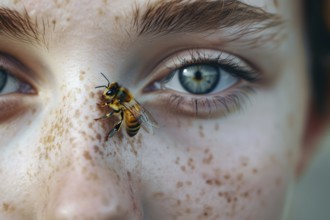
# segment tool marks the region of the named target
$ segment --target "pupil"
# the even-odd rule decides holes
[[[199,71],[198,70],[195,74],[195,80],[197,81],[201,81],[203,78],[202,73]]]

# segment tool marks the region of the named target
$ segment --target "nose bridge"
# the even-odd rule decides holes
[[[79,86],[67,87],[63,90],[58,102],[54,101],[56,103],[47,116],[43,130],[43,136],[41,142],[45,157],[52,168],[50,180],[46,180],[47,194],[45,213],[41,214],[40,219],[50,219],[54,220],[63,219],[103,219],[107,220],[116,219],[142,219],[142,212],[137,198],[132,191],[134,191],[125,171],[125,167],[113,167],[109,156],[106,156],[106,148],[112,148],[108,142],[105,149],[105,128],[103,123],[99,123],[93,120],[101,113],[97,110],[96,104],[97,100],[96,95],[87,90]],[[99,153],[103,148],[104,152]]]
[[[64,147],[72,154],[80,150],[73,150],[79,146],[79,149],[87,150],[98,145],[103,144],[104,138],[104,133],[105,129],[104,125],[94,120],[96,118],[101,114],[97,107],[102,91],[103,90],[95,90],[93,84],[70,79],[72,80],[63,81],[59,86],[61,89],[58,94],[54,99],[51,99],[49,110],[46,114],[46,119],[44,123],[43,132],[45,137],[52,137],[50,139],[54,140],[54,144]]]

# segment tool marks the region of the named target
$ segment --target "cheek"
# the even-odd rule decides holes
[[[153,145],[149,153],[146,153],[142,163],[145,183],[144,188],[145,198],[151,219],[159,215],[165,215],[169,212],[178,218],[182,216],[201,219],[217,219],[221,218],[246,219],[278,219],[282,209],[287,187],[292,174],[292,169],[290,147],[283,144],[288,137],[273,126],[265,127],[262,135],[255,135],[260,133],[260,128],[239,131],[230,129],[244,126],[223,126],[218,122],[201,123],[191,122],[189,126],[187,121],[182,120],[178,128],[175,135],[171,134],[172,139],[165,137],[167,132],[163,133],[164,139]],[[254,212],[262,207],[263,211]],[[162,136],[158,133],[157,137]]]

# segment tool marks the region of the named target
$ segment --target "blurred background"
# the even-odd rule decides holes
[[[321,145],[309,167],[306,171],[305,175],[301,179],[295,191],[294,196],[294,203],[292,208],[293,220],[330,220],[330,128],[328,130],[326,138],[322,141]]]
[[[306,34],[307,40],[306,45],[310,53],[311,67],[310,65],[311,78],[314,82],[314,97],[318,97],[316,101],[319,110],[320,118],[330,121],[330,72],[330,0],[303,0],[304,6],[304,12],[302,16],[305,21],[306,27]],[[327,134],[310,165],[306,171],[305,175],[301,179],[294,193],[294,203],[292,209],[293,220],[330,220],[330,130],[329,128]]]

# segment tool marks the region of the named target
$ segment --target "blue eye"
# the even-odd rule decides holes
[[[192,94],[202,95],[203,94],[207,94],[213,91],[217,86],[219,82],[220,78],[220,72],[219,68],[213,65],[203,64],[201,65],[191,65],[178,70],[178,74],[179,80],[183,88],[188,92]]]
[[[190,64],[183,67],[178,68],[166,77],[160,81],[160,87],[163,89],[168,89],[179,92],[184,93],[188,93],[194,95],[205,95],[220,92],[225,90],[232,86],[240,80],[240,78],[235,76],[221,64],[207,63],[199,64]]]
[[[204,117],[214,113],[228,113],[240,108],[240,104],[244,102],[248,94],[254,93],[254,86],[258,84],[262,74],[254,68],[243,59],[225,52],[207,49],[192,49],[178,52],[165,60],[158,66],[154,72],[159,73],[151,77],[147,82],[151,82],[144,87],[143,93],[151,93],[155,92],[157,99],[163,99],[166,106],[172,106],[177,112],[191,115]]]

